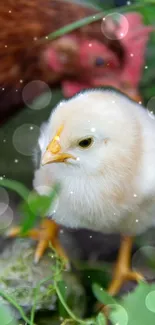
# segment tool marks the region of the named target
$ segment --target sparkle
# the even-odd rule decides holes
[[[67,286],[65,286],[65,289],[67,289]]]
[[[6,88],[2,88],[2,91],[6,90],[4,89]]]
[[[6,139],[4,139],[3,141],[5,144],[6,140]]]
[[[17,159],[15,159],[14,162],[17,163],[20,161]]]
[[[136,219],[136,223],[140,222],[138,221],[140,220]]]
[[[92,47],[92,44],[90,42],[88,46],[91,47]]]
[[[135,55],[132,53],[129,55],[132,57]]]
[[[78,157],[75,159],[78,161],[80,161],[80,158]]]
[[[135,197],[137,197],[137,194],[132,195]]]
[[[70,194],[73,194],[75,192],[71,191],[70,190]]]
[[[88,278],[90,278],[90,275],[88,275]]]
[[[62,317],[59,318],[61,322],[65,319]]]
[[[7,176],[3,175],[3,179],[4,178]]]
[[[153,111],[149,111],[150,114],[153,115]]]
[[[32,38],[34,39],[35,42],[37,39],[37,37]]]
[[[114,99],[112,102],[113,103],[115,103]]]
[[[120,33],[120,36],[123,37],[124,35],[124,33]]]
[[[45,39],[48,39],[48,36],[46,36]]]
[[[18,92],[18,89],[16,89],[16,92]]]
[[[148,69],[148,66],[145,66],[145,69]]]
[[[10,11],[9,9],[9,13],[12,13],[11,9]]]
[[[55,136],[55,138],[53,138],[57,141],[60,141],[60,137],[59,136]]]
[[[31,125],[30,130],[33,130],[35,128],[32,126]]]
[[[5,45],[5,48],[7,48],[7,45]]]
[[[130,5],[131,3],[131,1],[127,1],[127,5]]]
[[[3,177],[1,175],[0,180],[3,180]]]
[[[97,130],[94,128],[95,127],[91,128],[91,132],[95,132]]]
[[[140,106],[142,103],[140,100],[139,102]]]
[[[103,288],[101,286],[100,290],[103,291]]]
[[[60,233],[63,234],[64,232],[63,228],[62,230],[61,228]]]
[[[23,80],[20,80],[20,83],[23,83]]]
[[[92,236],[92,235],[90,235],[89,237],[91,240]]]
[[[95,17],[97,16],[93,16],[93,19],[97,18]]]

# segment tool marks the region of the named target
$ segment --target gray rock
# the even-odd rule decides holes
[[[36,304],[36,311],[51,311],[51,315],[57,311],[58,302],[58,298],[55,291],[53,289],[53,268],[56,262],[55,258],[52,258],[52,251],[48,251],[37,265],[33,262],[35,247],[34,243],[29,239],[18,239],[14,240],[10,240],[6,246],[5,244],[0,256],[0,289],[8,295],[14,298],[19,305],[23,308],[26,313],[30,312],[34,303],[34,299],[36,288],[42,280],[50,277],[51,279],[41,284],[37,295]],[[65,285],[67,301],[72,311],[76,313],[77,316],[82,317],[85,310],[85,297],[84,290],[75,275],[68,271],[64,271],[62,275],[66,285]],[[16,320],[20,318],[18,311],[13,308]]]

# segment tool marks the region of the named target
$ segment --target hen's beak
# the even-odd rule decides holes
[[[42,165],[44,165],[52,163],[64,162],[68,159],[72,159],[76,160],[76,156],[75,158],[73,155],[66,153],[61,153],[53,155],[50,151],[47,150],[43,156],[42,161]]]

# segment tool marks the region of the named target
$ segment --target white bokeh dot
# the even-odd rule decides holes
[[[132,259],[132,269],[135,271],[144,273],[142,272],[144,271],[145,273],[145,269],[147,266],[147,279],[151,279],[150,280],[154,279],[154,268],[153,270],[150,266],[149,268],[150,261],[151,262],[155,261],[155,247],[151,246],[143,246],[134,253]],[[139,220],[137,219],[134,221],[139,222]]]
[[[6,190],[2,187],[0,187],[0,216],[7,210],[9,203],[9,196]]]
[[[22,95],[24,102],[29,108],[35,110],[39,110],[44,108],[48,106],[51,101],[52,97],[52,93],[50,87],[44,82],[40,80],[35,80],[30,82],[23,88]],[[32,91],[32,89],[34,93],[42,94],[40,95],[34,99],[31,98]]]
[[[40,129],[38,126],[29,124],[24,124],[20,126],[14,131],[12,139],[15,149],[20,153],[26,156],[30,156],[33,155],[34,151],[34,150],[38,144],[38,140],[40,133]]]
[[[112,324],[127,325],[128,323],[128,316],[127,312],[124,307],[118,304],[111,304],[106,306],[109,308],[107,309],[111,310],[109,317],[109,318],[112,322]]]
[[[148,309],[149,310],[154,313],[155,313],[155,291],[151,291],[146,297],[145,302],[146,306]]]
[[[151,97],[147,104],[147,111],[150,118],[155,119],[155,114],[154,116],[155,108],[155,96],[153,97]]]
[[[13,213],[12,209],[8,206],[4,213],[0,214],[0,231],[6,230],[12,223],[13,219]]]
[[[104,35],[109,39],[114,40],[118,40],[123,38],[127,35],[129,27],[129,24],[127,18],[123,15],[119,13],[115,12],[107,15],[103,18],[101,25],[101,30]]]

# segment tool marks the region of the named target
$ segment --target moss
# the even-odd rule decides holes
[[[57,309],[58,303],[56,294],[53,286],[52,267],[56,261],[47,254],[46,254],[36,266],[33,261],[34,253],[34,248],[32,248],[32,241],[28,239],[16,239],[5,248],[1,254],[0,259],[0,289],[15,299],[20,306],[24,308],[25,312],[29,313],[34,303],[36,288],[41,281],[46,278],[51,278],[46,282],[41,284],[37,294],[36,305],[36,311],[50,311],[52,316],[53,313],[60,314]],[[85,308],[85,296],[83,288],[74,275],[70,272],[64,272],[63,276],[67,289],[66,291],[67,301],[71,309],[80,317],[84,314]],[[18,312],[16,312],[16,318],[20,318]]]

